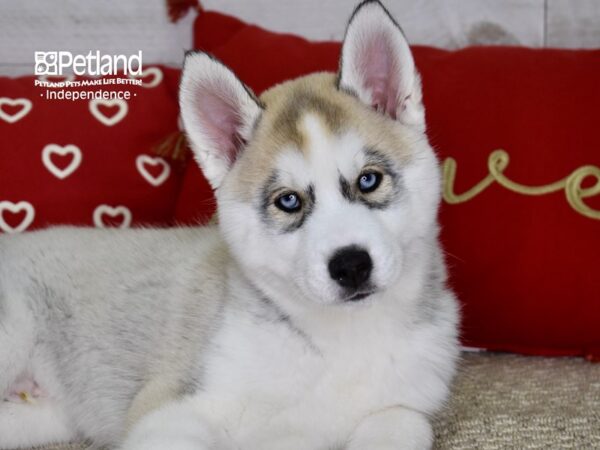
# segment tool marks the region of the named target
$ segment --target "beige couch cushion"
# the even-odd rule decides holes
[[[522,449],[600,449],[600,364],[592,364],[580,358],[553,358],[527,357],[505,354],[480,354],[465,354],[454,388],[454,393],[444,414],[440,415],[436,425],[436,449],[477,449],[488,450],[517,448]]]

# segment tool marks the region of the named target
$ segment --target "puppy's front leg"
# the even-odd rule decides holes
[[[352,435],[345,450],[423,450],[430,449],[433,442],[433,435],[431,426],[426,416],[416,411],[400,407],[392,407],[365,417],[359,424]]]
[[[133,426],[120,447],[120,450],[197,450],[228,450],[234,448],[226,442],[225,433],[211,426],[193,406],[189,399],[169,404],[154,411],[145,416]]]

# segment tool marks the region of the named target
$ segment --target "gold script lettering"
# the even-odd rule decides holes
[[[551,184],[540,186],[529,186],[517,183],[504,176],[504,171],[508,167],[510,160],[509,154],[501,148],[490,153],[488,160],[488,175],[474,186],[461,194],[455,194],[454,189],[457,167],[455,158],[447,157],[443,164],[443,196],[445,201],[450,204],[459,204],[470,200],[480,194],[494,182],[513,192],[533,196],[543,195],[564,190],[566,198],[573,210],[586,217],[593,219],[600,220],[600,211],[589,207],[584,201],[585,198],[600,194],[600,168],[592,165],[581,166],[566,177]],[[593,177],[595,181],[594,185],[584,188],[583,183],[587,177]]]

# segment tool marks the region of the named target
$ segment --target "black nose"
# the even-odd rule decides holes
[[[337,282],[340,286],[356,290],[369,279],[372,268],[372,261],[368,252],[355,246],[340,248],[329,261],[328,268],[331,278]]]

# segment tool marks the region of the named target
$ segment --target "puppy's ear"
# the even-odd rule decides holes
[[[182,121],[196,159],[213,188],[217,189],[244,146],[250,139],[253,127],[261,112],[261,108],[255,96],[228,68],[205,53],[196,52],[186,54],[180,89],[180,105]]]
[[[420,81],[409,46],[401,29],[380,2],[376,0],[367,0],[360,4],[353,13],[347,28],[341,55],[338,87],[355,95],[363,102],[379,112],[405,124],[425,128]]]

